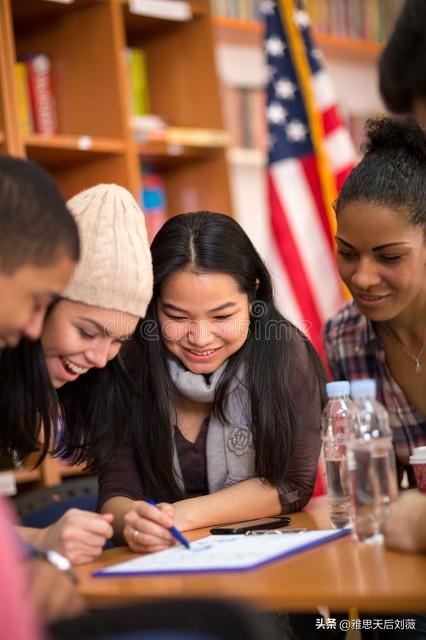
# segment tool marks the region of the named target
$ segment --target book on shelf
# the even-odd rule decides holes
[[[261,18],[260,5],[259,0],[211,0],[211,12],[214,17],[223,17],[242,20],[260,20]]]
[[[225,147],[229,145],[230,141],[230,136],[227,131],[220,129],[194,128],[189,127],[167,126],[167,123],[158,116],[148,115],[146,116],[136,116],[132,117],[131,122],[135,140],[140,143],[153,142],[162,142],[166,144],[173,144],[185,146],[206,147]]]
[[[149,104],[148,81],[145,53],[140,49],[134,48],[126,48],[126,56],[128,76],[129,98],[130,109],[131,115],[139,116],[144,115],[149,113]]]
[[[33,126],[31,105],[29,92],[27,68],[25,62],[15,62],[14,66],[18,105],[18,112],[19,128],[22,133],[26,134],[30,133],[34,130]]]
[[[305,8],[311,19],[313,26],[320,32],[345,37],[384,42],[392,30],[403,4],[403,0],[305,0]]]
[[[16,62],[14,67],[17,93],[19,128],[22,134],[29,134],[34,130],[31,106],[28,83],[28,77],[26,64],[23,62]]]
[[[142,167],[141,188],[141,197],[140,195],[141,204],[145,217],[149,241],[151,243],[156,234],[167,219],[166,197],[164,184],[161,175],[151,168],[146,166]]]
[[[51,62],[49,57],[44,54],[43,53],[27,55],[18,61],[25,64],[27,76],[30,101],[33,131],[44,134],[55,134],[58,130],[58,126],[51,68]]]
[[[240,147],[252,149],[257,149],[263,152],[266,150],[266,140],[265,93],[263,89],[251,89],[226,86],[222,86],[222,101],[226,126],[231,136],[231,143],[233,147]]]

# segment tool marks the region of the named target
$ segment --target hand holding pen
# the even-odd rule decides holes
[[[158,505],[153,501],[135,501],[124,518],[125,527],[123,532],[127,543],[132,550],[138,553],[160,551],[175,546],[177,541],[184,545],[189,544],[179,531],[175,528],[174,523],[175,514],[173,505],[166,503],[159,503]]]

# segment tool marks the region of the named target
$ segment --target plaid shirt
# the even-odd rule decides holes
[[[412,447],[426,445],[426,420],[415,407],[411,406],[401,389],[393,377],[386,363],[386,357],[383,343],[375,333],[373,323],[361,314],[354,303],[350,302],[339,313],[326,323],[324,330],[324,346],[331,373],[336,380],[352,380],[364,378],[374,378],[377,383],[377,398],[387,409],[393,434],[393,439],[397,463],[399,483],[404,471],[406,469],[410,486],[416,487],[414,474],[408,462]]]

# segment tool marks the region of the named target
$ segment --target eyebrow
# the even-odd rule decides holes
[[[216,313],[220,311],[222,311],[231,307],[234,307],[238,304],[232,300],[221,305],[210,310],[209,309],[209,313]],[[162,303],[163,308],[165,308],[179,312],[189,315],[187,310],[184,309],[172,304],[173,303]]]
[[[377,246],[372,248],[372,251],[379,251],[389,247],[410,245],[409,244],[408,242],[392,242],[394,243],[389,243]],[[335,239],[343,244],[348,247],[352,249],[356,250],[355,247],[338,236],[336,236]]]
[[[78,319],[89,323],[97,329],[100,333],[105,334],[110,338],[117,341],[130,340],[133,334],[132,333],[118,338],[113,336],[107,331],[104,329],[106,328],[96,321],[90,318],[79,316]]]

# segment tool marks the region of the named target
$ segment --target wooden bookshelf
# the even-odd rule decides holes
[[[208,0],[190,0],[192,18],[184,22],[136,15],[129,11],[127,0],[76,0],[68,4],[44,0],[0,0],[0,152],[31,158],[44,166],[56,180],[66,198],[99,182],[115,182],[129,188],[139,200],[141,181],[141,164],[147,161],[154,163],[164,181],[169,214],[207,208],[232,214],[225,144],[172,144],[168,141],[140,144],[134,141],[130,123],[127,69],[125,62],[125,48],[131,46],[143,48],[147,62],[151,111],[165,119],[172,128],[196,128],[215,131],[224,129],[214,57],[214,36]],[[59,130],[56,135],[24,134],[19,130],[17,89],[14,66],[17,57],[44,52],[50,59]],[[39,469],[20,469],[16,472],[19,482],[53,483],[62,477],[79,470],[62,466],[48,459]]]
[[[141,48],[146,55],[149,94],[151,111],[159,116],[172,127],[193,127],[203,129],[224,130],[218,84],[215,67],[214,49],[215,45],[208,0],[195,0],[191,3],[194,19],[184,22],[155,19],[131,14],[123,0],[116,0],[121,6],[126,46]],[[183,145],[180,163],[170,152],[170,148],[165,145],[152,145],[139,147],[142,161],[154,156],[156,168],[160,170],[165,188],[168,212],[174,213],[208,208],[226,213],[232,214],[227,163],[224,149],[216,149],[212,144],[212,152],[205,146],[203,152],[199,149],[195,150],[192,145]],[[221,185],[217,190],[211,185]]]
[[[377,42],[363,39],[342,37],[313,30],[313,36],[326,58],[369,63],[374,64],[381,52],[383,45]],[[223,17],[213,17],[213,23],[216,37],[219,42],[243,46],[262,46],[264,27],[260,22],[234,19]]]

